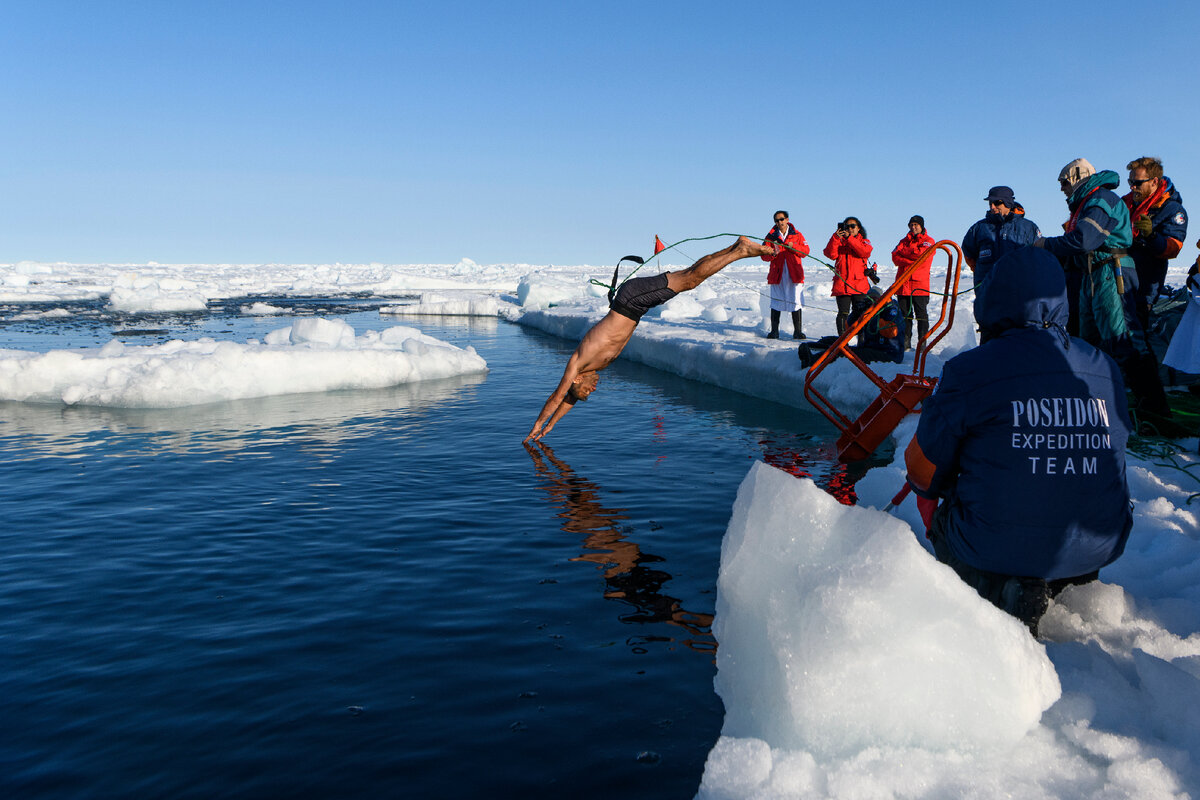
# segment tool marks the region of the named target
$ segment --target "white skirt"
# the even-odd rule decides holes
[[[797,284],[792,282],[786,266],[783,271],[780,283],[770,285],[770,308],[775,311],[790,312],[801,310],[803,306],[803,283]]]

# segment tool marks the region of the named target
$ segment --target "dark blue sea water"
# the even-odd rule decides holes
[[[610,367],[601,390],[558,425],[544,448],[522,446],[522,440],[574,344],[493,320],[380,317],[369,300],[274,301],[299,312],[343,315],[359,332],[403,323],[482,354],[492,370],[488,375],[377,391],[300,395],[172,410],[113,410],[0,403],[0,761],[0,797],[691,797],[724,716],[713,687],[715,642],[710,631],[721,542],[738,485],[756,458],[844,487],[849,477],[831,462],[832,427],[814,413],[771,404],[620,361]],[[241,341],[287,324],[287,319],[240,317],[236,307],[201,315],[123,318],[82,303],[70,319],[0,323],[0,346],[40,350],[105,343],[115,333],[131,344],[211,336]]]

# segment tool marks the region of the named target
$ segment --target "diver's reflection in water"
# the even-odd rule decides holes
[[[601,489],[595,484],[580,477],[545,444],[528,442],[525,446],[533,461],[544,488],[561,510],[562,531],[585,535],[584,545],[588,551],[573,560],[594,563],[602,572],[606,586],[604,597],[630,604],[635,610],[620,617],[621,621],[629,623],[665,622],[683,628],[689,635],[681,642],[690,649],[715,655],[717,645],[711,630],[713,615],[690,612],[682,608],[680,600],[661,593],[660,588],[672,578],[667,572],[647,566],[664,560],[660,557],[644,552],[622,532],[621,522],[628,519],[623,509],[607,508],[600,501]],[[650,641],[674,641],[674,637],[659,637],[647,635],[628,639],[635,652],[643,652],[642,643]]]

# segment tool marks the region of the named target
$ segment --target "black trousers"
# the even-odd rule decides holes
[[[905,319],[904,340],[904,349],[909,350],[912,346],[912,336],[914,318],[917,326],[918,341],[926,335],[929,329],[928,312],[929,295],[900,295],[898,299],[901,311]]]
[[[932,527],[928,533],[937,560],[951,567],[967,585],[976,590],[981,597],[1007,613],[1021,620],[1036,638],[1040,620],[1048,608],[1049,601],[1071,585],[1082,585],[1098,579],[1098,570],[1084,575],[1048,581],[1039,577],[1004,575],[975,568],[955,556],[946,541],[945,530],[949,516],[949,502],[943,501],[935,512]]]
[[[836,299],[838,311],[835,322],[838,335],[844,332],[848,326],[854,323],[861,314],[867,310],[872,304],[868,295],[837,295]]]

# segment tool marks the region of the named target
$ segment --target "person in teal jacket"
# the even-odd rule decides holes
[[[1170,414],[1155,359],[1137,317],[1134,299],[1138,284],[1135,264],[1128,252],[1133,240],[1129,209],[1113,190],[1120,184],[1120,176],[1112,169],[1097,172],[1087,159],[1072,160],[1060,173],[1059,182],[1071,213],[1062,236],[1039,238],[1033,245],[1045,249],[1057,257],[1069,276],[1074,272],[1080,283],[1077,297],[1079,336],[1113,357],[1121,367],[1126,384],[1137,398],[1137,411],[1165,417]]]

